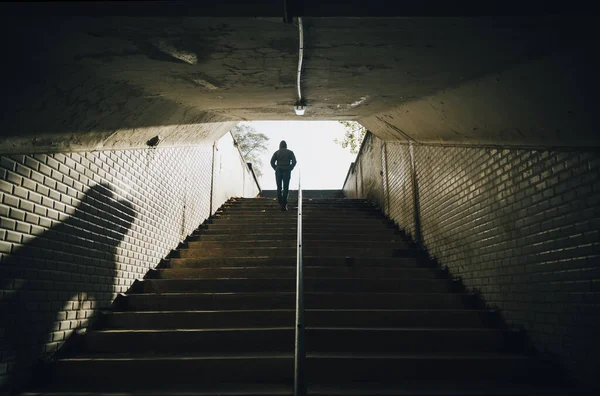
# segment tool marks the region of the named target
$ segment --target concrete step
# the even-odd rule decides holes
[[[181,356],[146,354],[103,357],[87,356],[57,360],[53,366],[51,374],[55,381],[74,385],[81,384],[91,387],[106,387],[108,378],[111,387],[122,391],[126,389],[168,389],[171,384],[179,386],[212,383],[227,383],[244,382],[265,383],[288,382],[293,380],[293,354],[246,354],[226,355],[192,354]],[[334,353],[307,354],[306,365],[306,376],[308,384],[323,383],[343,383],[367,381],[391,381],[395,383],[417,380],[430,380],[433,374],[435,381],[444,380],[464,381],[470,379],[500,381],[509,381],[513,384],[531,383],[543,376],[547,368],[536,359],[520,355],[505,355],[483,354],[476,356],[444,356],[375,354],[357,355]]]
[[[291,309],[295,307],[295,292],[262,292],[258,293],[176,293],[154,294],[137,294],[119,295],[114,304],[115,311],[177,311],[196,310]],[[448,293],[362,293],[358,292],[348,293],[309,292],[304,295],[306,309],[461,309],[470,308],[474,301],[474,295],[470,294]]]
[[[334,219],[303,219],[303,233],[308,232],[312,232],[314,228],[323,231],[335,232],[338,229],[354,230],[354,233],[362,233],[374,231],[393,233],[396,227],[392,223],[371,219],[367,219],[363,221],[354,220],[342,221]],[[270,218],[263,221],[259,219],[251,220],[247,220],[233,219],[229,220],[225,219],[217,219],[209,223],[204,224],[209,229],[220,227],[232,229],[239,233],[248,230],[258,229],[262,232],[272,232],[272,228],[293,228],[297,229],[297,221],[293,219],[279,221],[275,219]]]
[[[371,213],[376,214],[382,212],[372,205],[356,204],[339,204],[329,205],[311,204],[303,202],[302,208],[304,212],[318,213],[333,212],[344,212],[344,211],[356,213]],[[276,213],[286,213],[281,210],[281,206],[275,202],[271,204],[263,205],[237,205],[223,206],[217,209],[217,211],[242,211],[259,212],[264,210]],[[299,204],[288,202],[288,212],[297,212]]]
[[[352,206],[316,205],[303,205],[303,213],[321,214],[325,213],[344,214],[353,214],[366,215],[383,216],[382,212],[373,206],[360,206],[356,205]],[[245,205],[224,205],[217,210],[217,213],[229,214],[227,213],[244,214],[262,213],[265,211],[275,214],[276,213],[282,214],[282,212],[279,205],[276,204],[272,205],[253,206]],[[288,209],[292,208],[297,209],[298,205],[292,205],[288,204]]]
[[[349,327],[323,328],[306,326],[306,352],[369,353],[437,354],[448,355],[454,354],[469,355],[485,353],[519,353],[522,344],[514,340],[522,337],[520,332],[494,329],[388,328],[365,328]],[[92,331],[82,338],[79,352],[87,354],[98,353],[106,354],[115,353],[251,353],[285,352],[294,353],[294,326],[280,328],[189,329],[155,330],[108,330]]]
[[[91,356],[84,356],[55,361],[50,374],[54,382],[96,389],[116,389],[122,392],[126,389],[157,389],[184,388],[188,386],[204,386],[208,383],[212,384],[249,382],[267,384],[293,381],[293,358],[288,354],[263,354],[212,355],[208,354],[189,355],[157,354],[120,355],[103,357]]]
[[[303,197],[303,205],[316,206],[329,206],[344,205],[365,206],[374,207],[373,203],[360,199],[319,199]],[[275,197],[270,199],[260,199],[237,201],[228,201],[222,204],[224,206],[255,206],[274,205],[278,205],[278,201]],[[288,197],[288,204],[298,204],[298,199]]]
[[[296,257],[297,253],[296,247],[229,247],[227,248],[185,248],[179,249],[173,253],[173,257],[184,258],[201,257],[205,258],[212,257],[218,257],[222,258],[233,257],[266,257],[273,258]],[[413,257],[417,255],[417,250],[406,248],[386,248],[356,247],[321,247],[307,246],[303,248],[303,255],[310,256],[353,257],[369,258],[374,257]]]
[[[324,198],[310,197],[303,196],[303,202],[307,202],[327,204],[338,203],[342,202],[345,203],[353,203],[366,204],[370,205],[371,203],[365,199],[334,198],[330,198],[328,199]],[[263,197],[259,197],[257,198],[245,198],[228,200],[223,204],[262,204],[272,202],[277,203],[277,197],[271,197],[267,198]],[[288,196],[288,202],[297,202],[298,200],[296,196]]]
[[[303,214],[320,215],[325,215],[330,213],[336,215],[352,215],[350,214],[365,215],[382,216],[381,211],[372,206],[356,205],[340,205],[336,206],[322,205],[308,205],[304,203],[302,207]],[[275,215],[296,215],[298,211],[298,204],[287,203],[288,211],[282,211],[279,204],[274,203],[273,205],[264,205],[248,206],[244,205],[230,206],[225,206],[218,208],[215,214],[247,214],[249,215],[261,213],[263,214],[268,213]]]
[[[303,214],[303,224],[352,224],[358,226],[376,226],[382,224],[390,224],[384,217],[341,215],[317,215]],[[290,212],[280,212],[286,214],[282,216],[281,214],[273,215],[266,213],[261,214],[240,216],[236,215],[229,215],[213,216],[207,224],[222,224],[226,223],[237,224],[246,224],[255,222],[268,223],[297,224],[297,214],[289,215]]]
[[[293,327],[295,322],[295,309],[279,309],[277,310],[230,310],[208,311],[154,311],[102,312],[99,324],[105,329],[163,329],[216,328]],[[380,310],[366,309],[305,310],[305,323],[309,326],[317,327],[336,326],[373,327],[460,328],[481,328],[492,327],[499,322],[498,312],[493,310],[402,310],[388,309]]]
[[[297,224],[294,222],[289,224],[271,223],[257,223],[239,224],[235,225],[218,223],[212,224],[203,224],[198,231],[206,230],[210,233],[232,234],[247,233],[274,233],[295,232],[297,229]],[[321,234],[325,233],[334,234],[342,233],[347,234],[352,234],[370,232],[379,233],[391,233],[395,232],[395,228],[392,224],[387,225],[383,223],[375,227],[361,228],[357,228],[346,225],[334,224],[303,224],[303,233],[317,233]]]
[[[216,233],[206,230],[188,237],[187,241],[191,242],[196,241],[228,241],[231,243],[246,241],[273,240],[297,240],[297,232],[295,228],[294,229],[279,233],[254,233],[248,234],[220,233]],[[305,242],[322,240],[339,241],[354,241],[358,243],[366,243],[372,241],[405,241],[400,234],[394,233],[389,230],[383,230],[382,232],[360,233],[332,233],[328,232],[320,233],[311,233],[303,232],[302,238]]]
[[[334,198],[325,198],[311,197],[303,196],[303,202],[306,202],[322,204],[345,203],[351,204],[355,203],[362,204],[371,204],[365,199]],[[272,197],[244,198],[237,198],[233,200],[228,201],[228,203],[253,204],[259,204],[267,202],[277,202],[276,196]],[[297,202],[297,198],[293,195],[288,195],[288,202]]]
[[[352,209],[361,208],[376,208],[376,206],[364,201],[333,200],[327,201],[329,202],[314,200],[310,200],[304,199],[302,203],[303,208],[314,208],[318,209],[329,208],[348,208]],[[280,206],[276,200],[262,200],[259,202],[241,202],[227,203],[218,208],[219,209],[240,207],[241,208],[262,208],[260,209],[269,208],[280,208]],[[288,200],[288,207],[298,208],[298,200]]]
[[[239,267],[213,268],[172,268],[152,270],[146,274],[145,279],[205,279],[246,277],[251,278],[276,278],[296,278],[296,266],[275,267],[253,266],[237,266]],[[397,278],[406,279],[435,279],[443,276],[442,272],[427,268],[409,268],[377,267],[363,268],[325,267],[317,267],[309,266],[304,268],[304,277],[309,278],[358,278],[366,280],[373,279]]]
[[[353,225],[365,227],[372,227],[391,224],[386,219],[367,216],[363,217],[357,216],[351,216],[303,215],[303,225],[317,225],[321,224],[326,225]],[[284,212],[287,216],[275,215],[272,216],[268,214],[245,216],[221,216],[212,218],[210,224],[251,224],[254,222],[259,222],[263,224],[277,225],[278,224],[297,224],[297,215],[290,216],[288,212]]]
[[[189,241],[185,243],[187,249],[204,249],[227,248],[235,247],[239,249],[244,248],[260,248],[264,247],[295,248],[297,245],[297,239],[289,239],[275,240],[259,240],[237,241]],[[303,248],[306,249],[314,247],[328,247],[335,248],[346,247],[367,246],[372,249],[374,248],[383,249],[407,249],[410,247],[408,243],[400,240],[400,238],[396,241],[358,241],[315,239],[310,240],[303,237]]]
[[[590,396],[582,392],[574,393],[572,388],[564,382],[552,381],[554,384],[537,381],[532,384],[524,383],[514,384],[510,382],[504,383],[492,380],[485,381],[473,379],[459,380],[446,380],[442,381],[429,379],[420,381],[404,381],[400,383],[377,383],[371,382],[355,383],[351,382],[334,384],[313,385],[308,387],[308,394],[312,396],[444,396],[563,396],[571,395]]]
[[[291,292],[296,290],[296,280],[294,276],[289,278],[232,278],[210,279],[147,279],[135,282],[130,292],[139,293],[223,293],[227,292],[236,293],[263,292]],[[344,293],[357,292],[366,293],[370,292],[439,293],[447,292],[453,290],[453,282],[445,279],[413,279],[391,278],[387,279],[341,278],[304,278],[304,287],[306,292],[340,292]]]
[[[344,195],[343,190],[303,190],[302,193],[305,198],[333,199],[345,199]],[[262,190],[260,194],[260,198],[270,198],[277,197],[277,190]],[[298,197],[298,190],[289,190],[289,197]]]
[[[313,396],[455,396],[459,395],[470,396],[557,396],[574,395],[589,396],[582,392],[574,393],[570,387],[558,388],[554,385],[518,385],[498,383],[494,381],[460,382],[456,381],[436,382],[430,380],[417,382],[413,381],[409,384],[381,383],[366,383],[318,384],[308,386],[307,394]],[[173,396],[293,396],[292,384],[234,384],[220,383],[216,385],[207,384],[203,386],[198,384],[188,389],[173,384],[168,388],[160,391],[148,390],[127,390],[127,396],[162,396],[166,394]],[[76,388],[72,385],[60,386],[55,385],[51,391],[42,391],[22,392],[20,396],[123,396],[122,392],[107,390],[90,390],[86,387]]]
[[[245,222],[222,220],[217,220],[212,223],[202,225],[209,230],[220,229],[225,229],[235,233],[248,233],[273,232],[280,229],[297,229],[297,223],[295,220],[291,221],[268,221],[263,222],[257,221],[249,221]],[[338,229],[355,230],[360,230],[359,233],[374,231],[385,232],[391,232],[395,228],[394,224],[374,221],[362,222],[323,221],[319,220],[314,222],[303,221],[303,232],[326,232],[335,233]]]
[[[432,380],[432,376],[437,380],[455,380],[459,381],[468,379],[510,381],[516,384],[521,383],[530,383],[533,378],[539,378],[544,372],[543,368],[532,358],[521,355],[509,355],[483,354],[475,356],[467,355],[409,355],[375,354],[363,355],[335,353],[314,353],[307,356],[306,369],[306,378],[308,383],[318,383],[380,381],[390,381],[396,383],[415,380]]]
[[[446,380],[442,381],[430,378],[429,380],[415,381],[403,381],[399,383],[378,383],[370,381],[360,383],[316,384],[308,387],[308,394],[312,396],[444,396],[556,396],[578,395],[584,396],[584,393],[573,393],[572,388],[557,381],[548,381],[553,383],[542,383],[538,380],[532,384],[524,383],[514,384],[510,382],[505,383],[492,380],[485,381],[476,379]]]
[[[487,381],[470,379],[455,380],[434,380],[430,379],[418,381],[402,381],[402,383],[384,382],[339,382],[335,384],[309,384],[307,388],[307,394],[313,396],[455,396],[459,395],[468,396],[562,396],[571,395],[587,396],[591,393],[578,389],[567,381],[555,379],[541,383],[535,380],[533,384],[521,383],[515,384],[511,382],[504,383],[492,380]],[[128,396],[161,396],[165,395],[176,396],[293,396],[293,384],[285,383],[280,384],[272,383],[227,383],[221,382],[217,384],[194,384],[190,386],[181,385],[177,383],[165,384],[160,390],[148,389],[125,389]],[[110,388],[110,384],[95,384],[93,390],[84,384],[66,384],[53,384],[52,389],[47,390],[24,392],[18,395],[23,396],[124,396],[123,392]],[[122,383],[119,387],[124,388]]]
[[[221,233],[214,233],[207,230],[203,230],[194,233],[186,239],[186,242],[205,241],[226,241],[230,243],[234,243],[246,241],[256,241],[263,240],[261,241],[282,240],[290,240],[297,241],[297,231],[292,229],[281,233],[253,233],[249,234]]]
[[[308,202],[328,204],[339,202],[352,203],[359,203],[366,204],[369,202],[365,199],[359,198],[332,198],[312,197],[305,195],[302,196],[303,201]],[[276,195],[269,197],[245,198],[236,198],[233,200],[227,201],[230,202],[249,203],[272,202],[277,202],[277,196]],[[293,202],[299,200],[292,189],[288,196],[288,202]]]
[[[296,257],[288,257],[279,258],[269,257],[211,257],[171,258],[163,262],[165,268],[207,268],[239,266],[260,266],[269,267],[296,266]],[[325,266],[335,268],[341,267],[346,268],[394,267],[395,268],[416,268],[418,264],[417,258],[413,257],[357,257],[345,256],[341,257],[323,256],[320,257],[304,255],[303,260],[304,266]]]
[[[139,396],[253,396],[293,396],[293,385],[286,383],[279,384],[251,383],[221,383],[215,384],[193,384],[193,386],[188,386],[176,383],[165,384],[157,389],[146,389],[142,388],[134,389],[127,388],[125,393],[116,389],[110,388],[110,384],[95,384],[92,389],[85,384],[53,383],[50,389],[33,390],[20,393],[19,396]],[[118,388],[122,389],[125,384],[120,384]]]
[[[319,209],[303,208],[302,215],[305,217],[346,217],[369,218],[384,218],[385,216],[379,211],[372,209],[351,209]],[[228,208],[224,210],[216,212],[212,217],[227,216],[235,216],[250,217],[269,216],[285,218],[290,217],[290,213],[297,215],[296,211],[289,210],[289,206],[287,211],[282,211],[278,208],[256,209]]]
[[[342,235],[345,237],[351,237],[361,235],[376,235],[384,238],[392,236],[397,237],[402,234],[394,227],[390,227],[378,229],[359,229],[348,227],[333,227],[319,226],[311,224],[307,230],[305,226],[303,230],[303,235],[335,236]],[[214,235],[218,234],[235,236],[248,234],[290,234],[297,235],[297,224],[281,225],[270,228],[261,227],[261,225],[257,224],[258,231],[246,230],[242,233],[237,230],[231,230],[224,227],[209,227],[214,224],[204,224],[192,233],[192,236],[209,234]]]

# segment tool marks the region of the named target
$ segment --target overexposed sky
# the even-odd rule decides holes
[[[262,169],[264,175],[259,180],[261,188],[267,190],[276,190],[275,175],[269,163],[272,155],[279,147],[280,140],[286,140],[289,149],[295,153],[298,163],[292,174],[290,185],[290,190],[296,190],[298,186],[298,177],[301,172],[303,189],[341,189],[350,165],[355,159],[356,155],[350,153],[349,149],[344,149],[338,144],[334,143],[334,138],[342,139],[344,134],[343,126],[335,121],[254,121],[243,123],[250,125],[270,138],[268,145],[268,151],[261,156],[263,162]]]

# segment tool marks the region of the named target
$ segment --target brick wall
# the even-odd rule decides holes
[[[426,145],[412,145],[388,142],[384,146],[384,155],[380,157],[384,171],[380,181],[384,189],[384,207],[400,227],[417,239],[420,233],[424,247],[443,265],[447,265],[454,276],[461,276],[467,287],[479,290],[487,303],[500,308],[509,325],[524,327],[539,350],[558,356],[563,364],[579,379],[590,384],[598,385],[597,373],[600,359],[600,342],[597,337],[600,326],[600,155],[596,152],[561,152],[538,150],[445,147]],[[368,196],[368,192],[353,191],[351,182],[343,188],[351,195]]]
[[[415,221],[415,200],[412,165],[410,148],[408,145],[386,142],[384,149],[385,156],[383,161],[386,166],[387,170],[384,174],[383,181],[385,188],[385,196],[386,200],[385,205],[389,217],[395,220],[407,234],[415,238],[416,236]]]
[[[0,385],[10,378],[25,374],[38,357],[54,352],[75,329],[85,328],[95,312],[108,306],[118,293],[125,292],[136,278],[141,278],[210,215],[213,162],[213,146],[209,144],[197,147],[4,156],[0,159]],[[219,157],[219,168],[251,180],[251,174],[236,150]],[[258,186],[239,182],[237,186],[228,183],[228,195],[257,196]],[[228,198],[222,194],[213,196],[213,212]],[[228,133],[218,144],[234,146]],[[219,190],[220,179],[216,179],[212,191]]]

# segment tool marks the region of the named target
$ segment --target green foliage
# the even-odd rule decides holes
[[[366,128],[365,128],[357,122],[353,121],[339,121],[339,123],[343,125],[345,132],[343,139],[341,141],[336,138],[334,140],[335,144],[340,144],[344,148],[349,148],[352,154],[358,154],[361,145],[364,138],[366,134]]]
[[[237,124],[231,131],[232,134],[237,145],[246,161],[253,164],[253,169],[257,177],[259,177],[263,174],[261,169],[263,164],[260,158],[260,154],[265,152],[267,149],[266,143],[269,141],[269,137],[262,133],[256,131],[256,129],[247,124]]]

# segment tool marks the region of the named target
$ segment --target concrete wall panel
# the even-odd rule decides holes
[[[357,169],[356,162],[353,162],[350,167],[344,184],[342,189],[343,193],[346,198],[353,199],[358,197],[357,180],[358,176],[357,173]]]
[[[369,133],[366,137],[361,149],[361,154],[358,162],[360,166],[360,176],[362,192],[363,197],[383,207],[384,203],[383,189],[382,154],[383,144],[381,140]]]
[[[217,142],[215,148],[214,177],[215,183],[213,193],[213,201],[219,205],[213,205],[213,213],[221,203],[232,197],[239,196],[256,197],[259,193],[258,187],[254,181],[252,175],[234,142],[233,137],[228,133]]]
[[[359,154],[350,169],[345,183],[343,187],[344,195],[348,198],[366,198],[383,207],[384,202],[382,156],[383,150],[383,142],[368,132],[361,146]]]

